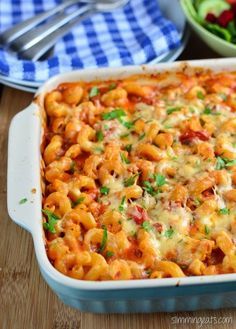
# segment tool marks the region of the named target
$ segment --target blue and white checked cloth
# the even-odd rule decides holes
[[[56,74],[66,72],[75,69],[87,67],[94,67],[117,66],[133,64],[141,64],[146,63],[154,59],[158,56],[180,45],[180,36],[173,23],[163,17],[158,6],[157,0],[131,0],[125,7],[117,9],[109,13],[97,14],[79,24],[75,27],[63,38],[58,41],[55,47],[54,55],[47,60],[33,62],[19,59],[16,55],[0,48],[0,74],[14,79],[41,82]],[[15,24],[43,11],[51,8],[61,1],[56,0],[1,0],[0,13],[0,33]]]

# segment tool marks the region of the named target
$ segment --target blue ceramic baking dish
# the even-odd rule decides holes
[[[77,280],[67,277],[56,270],[48,260],[45,249],[41,215],[41,185],[40,166],[41,162],[40,149],[42,130],[41,110],[45,94],[54,88],[60,83],[65,82],[82,80],[86,81],[100,79],[122,78],[133,74],[156,73],[165,70],[179,70],[198,67],[209,68],[215,70],[236,70],[236,59],[217,59],[213,60],[194,61],[186,63],[159,64],[154,66],[146,66],[81,70],[56,76],[44,84],[38,91],[34,102],[27,108],[15,116],[12,120],[9,133],[8,164],[8,209],[10,217],[18,224],[30,232],[33,238],[36,255],[41,272],[45,280],[62,301],[71,306],[85,311],[101,313],[150,312],[162,311],[169,312],[186,310],[213,309],[236,306],[236,274],[229,274],[210,276],[200,276],[180,278],[153,279],[143,280],[94,282]],[[23,198],[27,198],[29,202],[19,206],[19,201]]]

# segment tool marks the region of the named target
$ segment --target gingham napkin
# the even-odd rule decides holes
[[[157,0],[130,0],[130,2],[125,6],[108,13],[96,14],[74,27],[71,32],[57,42],[54,53],[48,60],[33,62],[19,59],[15,54],[11,53],[4,49],[0,48],[0,74],[16,79],[40,82],[44,81],[55,74],[86,67],[118,66],[132,64],[142,64],[150,61],[169,50],[176,48],[180,43],[180,36],[173,23],[164,18],[158,6]],[[54,0],[0,0],[0,32],[19,22],[51,8],[61,1]]]

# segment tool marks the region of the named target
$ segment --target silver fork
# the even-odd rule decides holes
[[[28,26],[26,22],[19,24],[3,33],[0,37],[0,42],[8,46],[19,54],[23,58],[35,61],[44,55],[56,42],[60,38],[70,31],[72,27],[91,15],[96,12],[110,11],[125,5],[130,0],[84,0],[80,1],[70,0],[65,3],[61,4],[59,9],[54,8],[50,11],[39,15],[33,18],[28,20]],[[67,7],[80,2],[88,2],[80,8],[69,14],[64,12],[60,13],[62,11],[67,8]],[[29,30],[41,22],[59,12],[59,14],[53,19],[45,24],[35,28],[34,30]]]
[[[61,4],[56,6],[49,10],[45,12],[39,14],[22,22],[17,24],[11,28],[8,29],[1,34],[0,35],[0,44],[3,45],[8,45],[13,41],[18,38],[25,33],[29,31],[40,23],[44,21],[50,17],[60,12],[74,4],[83,3],[89,2],[88,3],[96,1],[97,0],[67,0]]]

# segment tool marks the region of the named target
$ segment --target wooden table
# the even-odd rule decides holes
[[[27,106],[32,101],[32,94],[7,87],[1,85],[0,104],[0,148],[1,152],[0,173],[0,294],[0,329],[74,329],[78,328],[85,329],[100,329],[133,328],[137,329],[178,328],[201,328],[195,324],[180,324],[173,326],[173,316],[189,317],[215,317],[218,322],[222,316],[232,317],[232,323],[228,325],[219,324],[211,324],[203,325],[202,328],[218,328],[222,329],[231,328],[236,328],[236,310],[232,309],[213,311],[205,311],[178,313],[171,314],[165,313],[147,314],[101,315],[97,315],[86,313],[82,313],[78,310],[73,309],[64,305],[49,288],[41,277],[36,260],[31,235],[13,223],[8,217],[6,201],[7,150],[8,128],[12,117],[19,111]],[[215,58],[219,56],[206,47],[196,36],[192,35],[187,47],[180,58],[185,59],[208,58]]]

